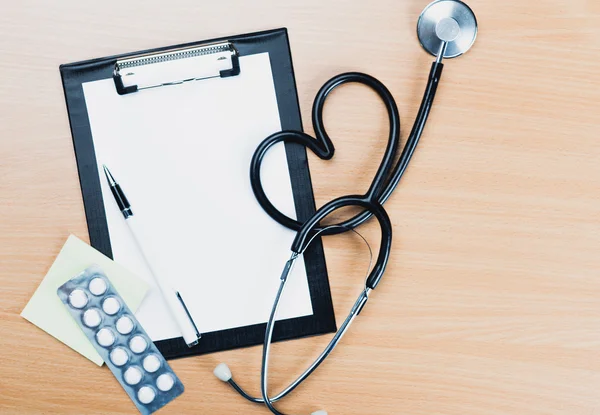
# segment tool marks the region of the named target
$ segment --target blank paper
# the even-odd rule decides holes
[[[295,233],[274,222],[256,202],[250,186],[249,173],[250,160],[258,144],[269,135],[281,129],[278,109],[268,53],[240,57],[241,74],[233,77],[209,79],[162,87],[121,96],[116,93],[112,78],[83,84],[98,166],[112,249],[115,260],[151,283],[151,290],[135,315],[154,341],[180,336],[129,234],[123,217],[117,207],[101,169],[103,163],[109,167],[130,201],[144,241],[156,272],[166,276],[176,290],[181,293],[200,332],[204,333],[267,322],[282,270],[291,253],[290,248]],[[292,218],[295,214],[289,171],[283,144],[278,144],[269,154],[263,165],[263,178],[266,192],[277,207]],[[278,320],[313,314],[304,263],[300,260],[293,272],[283,297]]]

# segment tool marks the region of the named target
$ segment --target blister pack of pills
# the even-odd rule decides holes
[[[109,280],[99,267],[94,266],[87,269],[58,288],[57,294],[139,410],[144,415],[153,413],[183,393],[185,388],[127,306],[111,284]]]

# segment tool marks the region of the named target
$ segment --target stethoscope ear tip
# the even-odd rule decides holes
[[[231,370],[229,369],[228,365],[224,363],[220,363],[214,370],[213,372],[215,376],[219,379],[224,382],[228,382],[231,380],[232,376]]]

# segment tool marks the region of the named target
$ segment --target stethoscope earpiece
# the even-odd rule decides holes
[[[213,372],[216,377],[220,380],[226,383],[230,383],[232,380],[232,374],[230,369],[226,363],[221,363],[216,366]],[[327,411],[322,410],[317,411],[310,414],[312,415],[328,415]]]
[[[448,43],[443,54],[443,59],[453,58],[461,55],[467,52],[474,43],[477,35],[478,27],[475,15],[471,8],[459,0],[436,0],[428,5],[423,11],[420,16],[417,25],[417,34],[420,42],[423,48],[432,55],[437,56],[444,42]]]
[[[220,363],[214,370],[213,372],[216,377],[220,380],[224,382],[228,382],[232,379],[232,374],[230,369],[227,364],[223,363]]]

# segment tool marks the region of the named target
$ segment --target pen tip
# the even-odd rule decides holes
[[[103,164],[103,169],[105,173],[105,175],[108,181],[111,186],[117,183],[109,170],[105,164]]]

